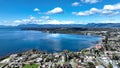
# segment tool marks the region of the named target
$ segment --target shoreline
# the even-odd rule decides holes
[[[82,34],[70,33],[48,33],[51,34],[67,34],[76,35],[89,36],[93,36],[103,38],[99,35],[88,35]],[[10,56],[12,54],[16,54],[23,53],[30,50],[35,50],[33,49],[27,49],[29,50],[24,50],[19,52],[15,52],[10,54],[8,54],[4,56],[0,56],[0,60],[3,58]],[[95,45],[88,45],[88,47],[77,49],[79,50],[72,50],[74,51],[70,50],[70,52],[77,52],[83,49],[91,48],[91,46],[94,47],[97,45],[95,44],[98,44],[101,40],[97,41],[94,43]],[[58,50],[54,51],[58,53],[65,51],[64,50],[56,51]],[[43,49],[43,53],[44,52],[51,53],[55,53],[53,52],[44,51]],[[41,31],[41,32],[46,33],[48,32]],[[42,50],[38,49],[35,49],[41,51],[42,51]],[[34,30],[29,30],[32,31],[36,31]],[[24,29],[23,31],[25,31]],[[29,31],[28,29],[27,31]],[[67,50],[66,48],[65,50]],[[22,30],[21,29],[21,31],[22,31]],[[98,42],[98,43],[97,43],[97,42]]]
[[[28,50],[24,50],[19,52],[12,53],[4,56],[0,56],[0,60],[3,59],[13,54],[20,54],[31,50],[37,50],[37,51],[40,51],[48,54],[52,54],[52,53],[60,53],[63,52],[64,50],[61,50],[62,51],[48,52],[48,51],[40,50],[40,49],[28,49]],[[81,48],[81,49],[75,50],[75,51],[67,50],[66,48],[65,50],[70,51],[70,52],[78,52],[84,49],[91,49],[91,48],[95,48],[97,46],[97,44],[101,42],[102,39],[102,36],[99,35],[85,35],[85,34],[75,34],[73,33],[74,35],[95,36],[96,37],[97,36],[97,37],[100,37],[100,40],[99,41],[94,42],[95,45],[91,45],[89,47]],[[55,33],[50,33],[50,34],[55,34]],[[43,33],[46,33],[46,32],[43,32]],[[58,33],[61,34],[61,33]],[[33,30],[34,31],[34,30]],[[42,31],[41,32],[42,32]],[[63,33],[62,33],[63,34]],[[65,33],[66,34],[66,33]],[[68,34],[68,33],[67,34]],[[69,33],[70,34],[70,33]]]
[[[74,52],[78,52],[82,50],[94,48],[96,47],[99,42],[100,44],[100,40],[96,45],[94,45],[84,48],[79,49],[75,51],[67,50],[67,49],[60,51],[50,52],[44,51],[37,49],[30,49],[20,52],[12,53],[8,55],[4,56],[2,56],[1,55],[0,60],[3,59],[7,58],[8,57],[13,54],[20,54],[25,53],[29,51],[35,50],[36,51],[42,52],[47,54],[60,53],[65,51]]]
[[[3,63],[3,64],[1,67],[7,67],[11,66],[10,67],[14,66],[15,68],[15,66],[20,67],[25,67],[27,65],[31,66],[31,64],[36,65],[36,64],[40,65],[37,67],[41,67],[43,68],[47,66],[48,67],[52,67],[50,66],[54,67],[56,64],[58,68],[59,66],[64,67],[66,66],[69,67],[69,66],[74,68],[83,67],[87,67],[85,68],[91,67],[91,63],[94,67],[95,68],[101,68],[102,65],[102,68],[106,68],[109,66],[107,65],[112,65],[114,68],[114,66],[119,67],[120,61],[119,63],[120,58],[119,60],[120,54],[119,56],[120,52],[120,51],[118,47],[119,47],[118,43],[119,45],[120,31],[119,33],[115,32],[101,31],[102,32],[97,31],[99,32],[94,31],[90,32],[88,30],[88,34],[91,33],[93,34],[91,35],[97,35],[101,36],[101,37],[97,43],[95,45],[84,48],[79,49],[78,51],[64,50],[63,50],[59,52],[55,51],[57,52],[50,52],[52,53],[45,51],[43,51],[36,49],[27,50],[22,52],[11,54],[10,57],[2,60],[1,63]],[[7,64],[7,65],[3,65],[5,64]]]

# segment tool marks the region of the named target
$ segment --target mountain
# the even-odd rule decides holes
[[[120,23],[89,23],[87,24],[23,24],[16,26],[6,26],[0,25],[0,28],[56,28],[65,27],[70,28],[72,27],[75,28],[73,27],[77,28],[81,27],[88,28],[120,28]]]
[[[18,27],[23,28],[51,28],[64,27],[70,28],[71,27],[78,27],[79,29],[79,27],[92,28],[120,28],[120,23],[89,23],[87,24],[40,24],[42,25],[34,24],[28,24],[24,25],[23,23],[23,25],[19,25]]]
[[[5,28],[3,29],[13,28],[17,28],[14,26],[10,26],[0,25],[0,29],[3,28],[1,29]]]
[[[23,24],[18,26],[20,28],[51,28],[64,27],[69,27],[67,28],[72,27],[83,27],[83,25],[81,24],[39,24],[41,25],[35,24],[24,24],[26,25]]]
[[[90,23],[85,26],[86,27],[90,27],[93,28],[91,27],[98,28],[120,28],[120,23]]]

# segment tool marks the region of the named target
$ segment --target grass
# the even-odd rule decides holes
[[[1,68],[2,64],[0,64],[0,68]]]
[[[31,64],[26,64],[26,66],[25,64],[23,68],[38,68],[39,64],[35,64],[29,65]]]

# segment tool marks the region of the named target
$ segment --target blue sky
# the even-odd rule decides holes
[[[120,0],[0,0],[0,25],[13,25],[26,24],[30,23],[39,24],[78,24],[95,23],[120,23],[120,19],[119,21],[120,15]]]

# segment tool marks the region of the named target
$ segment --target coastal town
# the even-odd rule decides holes
[[[120,0],[0,0],[0,68],[120,68]]]
[[[25,52],[22,53],[12,54],[6,57],[0,59],[0,68],[120,68],[120,32],[118,31],[83,31],[84,35],[97,35],[101,36],[101,41],[97,44],[94,46],[84,49],[82,49],[76,52],[65,50],[61,52],[57,52],[51,53],[40,51],[35,49],[29,50]]]

